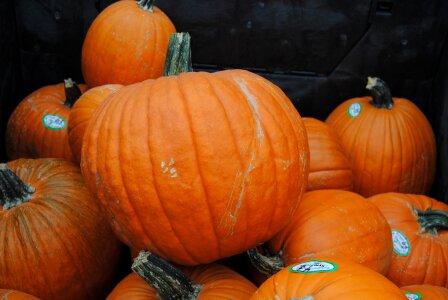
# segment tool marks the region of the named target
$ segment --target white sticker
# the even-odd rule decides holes
[[[394,252],[400,256],[406,256],[410,253],[411,247],[410,243],[408,239],[404,234],[404,233],[398,230],[393,229],[392,232],[392,236]]]
[[[333,272],[338,269],[337,265],[330,262],[316,260],[313,260],[306,262],[295,265],[291,267],[290,267],[289,271],[292,272],[300,273],[305,274],[320,273],[327,272]]]
[[[355,118],[359,116],[362,110],[362,106],[361,103],[357,102],[355,102],[350,105],[348,109],[348,114],[351,118]]]
[[[66,127],[66,123],[65,119],[57,115],[51,114],[46,114],[42,119],[42,121],[45,127],[52,130],[60,130]]]
[[[422,299],[422,295],[419,293],[415,293],[405,292],[405,294],[408,300],[418,300]]]

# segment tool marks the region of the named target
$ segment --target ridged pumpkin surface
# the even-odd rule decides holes
[[[377,208],[363,197],[351,192],[338,190],[316,190],[305,194],[291,221],[269,242],[270,253],[280,253],[285,265],[291,264],[303,259],[322,256],[344,258],[364,265],[383,274],[387,272],[391,259],[393,249],[392,244],[391,230],[385,218]]]
[[[443,287],[436,286],[430,285],[414,285],[410,286],[400,287],[406,293],[409,300],[448,300],[448,289]]]
[[[39,300],[39,298],[37,298],[31,295],[18,291],[14,290],[0,289],[0,294],[1,300]]]
[[[247,71],[231,70],[215,73],[190,73],[150,80],[120,89],[95,111],[85,135],[81,164],[83,173],[91,189],[95,191],[108,212],[116,234],[120,239],[133,248],[149,250],[176,263],[188,265],[204,264],[242,252],[269,239],[284,226],[296,208],[306,187],[308,172],[309,152],[302,120],[290,101],[279,88],[261,77]]]
[[[92,87],[108,84],[121,84],[126,85],[162,76],[170,34],[176,31],[174,26],[168,17],[159,9],[155,6],[153,12],[144,9],[139,6],[138,1],[118,1],[109,6],[98,15],[89,29],[82,48],[82,69],[84,78],[87,84]]]
[[[188,276],[193,282],[202,286],[201,291],[196,299],[201,300],[212,300],[216,299],[229,300],[240,300],[249,299],[252,294],[256,291],[256,287],[248,280],[239,274],[226,267],[216,264],[211,265],[200,266],[193,268],[186,268],[185,271]],[[129,299],[138,300],[157,300],[161,299],[157,295],[156,290],[152,287],[136,274],[132,273],[120,282],[108,297],[107,300],[125,300]]]
[[[326,123],[313,118],[303,118],[307,134],[310,151],[310,167],[307,191],[322,189],[328,189],[353,190],[353,173],[349,162],[342,149],[342,147],[336,134]]]
[[[97,201],[85,185],[79,169],[74,165],[61,159],[41,159],[31,160],[21,159],[7,164],[19,177],[24,183],[33,186],[35,190],[29,201],[7,210],[1,209],[0,214],[0,287],[19,290],[43,299],[99,299],[104,296],[111,284],[118,262],[121,246],[118,240],[114,237],[109,225]]]
[[[83,137],[89,121],[94,111],[102,101],[106,99],[108,95],[122,87],[122,85],[114,84],[106,85],[93,88],[84,93],[75,103],[70,111],[68,125],[68,132],[70,147],[75,160],[79,165],[80,161]]]

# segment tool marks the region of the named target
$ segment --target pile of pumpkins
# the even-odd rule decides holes
[[[11,161],[0,165],[0,233],[0,295],[5,299],[376,299],[448,299],[448,206],[426,196],[432,185],[436,167],[435,138],[428,120],[411,101],[393,97],[385,82],[378,78],[368,78],[367,88],[372,96],[350,99],[338,106],[324,122],[311,118],[302,118],[282,90],[261,76],[242,70],[228,70],[212,73],[192,72],[189,34],[178,34],[170,19],[149,0],[116,2],[104,10],[94,21],[83,43],[82,66],[86,86],[69,79],[60,84],[40,88],[22,101],[11,116],[7,128],[7,152]],[[247,261],[245,278],[225,265],[225,259],[243,253]],[[128,276],[117,279],[117,272],[125,256],[123,243],[131,249],[133,264]]]

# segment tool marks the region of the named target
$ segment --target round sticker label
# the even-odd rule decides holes
[[[410,252],[411,248],[410,243],[408,239],[404,234],[404,233],[398,230],[393,229],[392,231],[392,235],[394,252],[400,256],[407,256]]]
[[[42,121],[45,127],[52,130],[60,130],[66,127],[66,123],[65,119],[57,115],[51,114],[46,114],[42,119]]]
[[[333,272],[337,270],[338,266],[337,265],[330,262],[316,260],[312,260],[307,262],[306,262],[295,265],[289,268],[289,271],[292,272],[306,274],[318,273],[329,272]]]
[[[359,116],[362,110],[362,106],[361,103],[357,102],[355,102],[350,105],[348,109],[348,114],[351,118],[355,118]]]
[[[420,300],[422,299],[422,295],[419,293],[417,293],[405,292],[405,296],[406,294],[407,299],[412,300]]]

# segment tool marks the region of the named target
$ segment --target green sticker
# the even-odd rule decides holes
[[[394,252],[398,255],[401,256],[408,256],[411,250],[410,240],[406,237],[404,233],[398,230],[394,229],[392,229],[392,236]]]
[[[362,106],[361,103],[357,102],[355,102],[351,104],[350,105],[348,108],[348,114],[351,118],[355,118],[359,116],[360,115],[362,110]]]
[[[289,268],[289,271],[292,272],[304,274],[322,273],[327,272],[333,272],[337,270],[338,268],[339,267],[335,264],[330,262],[317,260],[312,260],[307,262],[306,262],[295,265]]]
[[[423,299],[421,294],[416,292],[412,293],[410,292],[405,292],[405,294],[408,300],[419,300]]]
[[[43,116],[42,121],[45,127],[51,130],[60,130],[66,127],[67,121],[66,123],[65,119],[57,115],[53,114],[47,114]]]

